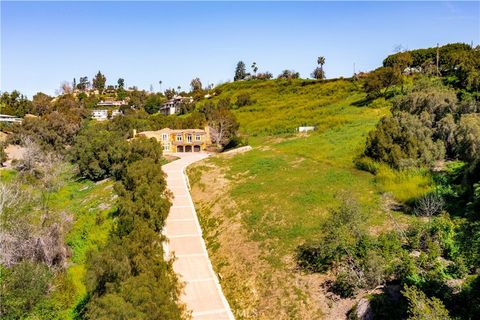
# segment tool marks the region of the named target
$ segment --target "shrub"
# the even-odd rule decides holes
[[[436,160],[443,159],[445,154],[445,148],[442,142],[432,140],[433,131],[424,125],[420,119],[408,113],[400,112],[393,116],[389,116],[382,118],[375,130],[370,132],[367,139],[365,154],[375,160],[384,162],[396,168],[405,168],[423,164],[432,165]]]
[[[358,287],[358,278],[351,272],[342,271],[337,275],[332,288],[333,292],[337,294],[343,298],[347,298],[353,296]]]
[[[255,103],[255,101],[251,99],[251,97],[249,94],[245,93],[244,93],[237,96],[236,105],[236,106],[241,107],[251,105]]]
[[[402,293],[407,299],[409,303],[408,311],[410,316],[408,319],[411,320],[427,320],[431,319],[442,320],[446,320],[450,319],[448,312],[443,303],[438,299],[434,297],[429,299],[423,292],[412,286],[411,287],[405,286]]]
[[[8,269],[2,267],[1,274],[2,290],[0,290],[0,315],[2,319],[20,319],[26,317],[45,296],[49,288],[49,284],[52,274],[45,265],[24,261]]]
[[[379,164],[370,158],[368,157],[363,156],[359,156],[354,159],[354,164],[357,169],[369,172],[373,174],[376,174],[379,168]]]

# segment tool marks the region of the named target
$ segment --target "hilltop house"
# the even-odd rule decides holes
[[[92,111],[92,119],[99,121],[107,120],[108,118],[108,110],[104,109],[97,109]]]
[[[18,117],[10,115],[0,114],[0,122],[12,122],[10,123],[18,122],[22,122],[22,119]]]
[[[103,100],[97,103],[97,107],[119,107],[128,104],[123,100],[119,101],[111,100],[107,100],[103,101]]]
[[[164,153],[181,152],[199,152],[205,150],[207,146],[211,144],[208,128],[204,130],[200,129],[183,129],[177,130],[166,128],[156,131],[145,131],[137,134],[134,130],[134,136],[144,136],[148,138],[154,138],[162,144],[163,150]]]
[[[180,112],[180,105],[183,103],[189,103],[193,102],[193,98],[189,97],[175,96],[174,97],[166,102],[160,106],[159,112],[162,114],[166,115],[170,115],[175,114]]]

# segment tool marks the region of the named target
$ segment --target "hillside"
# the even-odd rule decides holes
[[[238,95],[248,94],[255,103],[235,110],[242,134],[246,135],[254,150],[234,157],[224,156],[214,157],[190,169],[190,177],[194,188],[193,194],[207,237],[211,256],[216,269],[224,278],[223,286],[230,303],[238,310],[250,310],[238,318],[316,319],[323,313],[333,318],[340,317],[352,306],[353,300],[348,299],[338,303],[326,298],[327,292],[319,286],[332,278],[318,275],[308,275],[296,270],[294,255],[296,247],[305,241],[317,237],[319,228],[329,214],[329,209],[336,208],[343,193],[355,197],[369,213],[368,219],[372,230],[391,228],[391,222],[381,208],[380,190],[386,186],[377,182],[372,174],[356,169],[353,160],[362,151],[366,135],[384,114],[388,114],[388,107],[361,107],[354,105],[364,99],[364,94],[352,81],[338,80],[325,83],[299,80],[289,82],[276,80],[261,82],[238,82],[221,86],[216,101],[227,98],[234,101]],[[294,133],[294,129],[300,125],[316,125],[318,130],[307,135]],[[428,183],[428,178],[415,175],[403,179],[402,183],[411,183],[414,178]],[[397,220],[401,221],[409,218],[396,213]],[[398,178],[394,173],[386,183]]]
[[[321,131],[339,125],[358,122],[364,123],[377,119],[386,112],[386,108],[370,109],[354,107],[354,103],[361,103],[365,96],[357,83],[350,80],[318,81],[298,79],[291,80],[249,81],[227,83],[214,89],[220,94],[211,99],[214,103],[224,99],[229,100],[235,105],[239,96],[247,96],[252,104],[241,107],[234,106],[234,111],[241,125],[240,132],[250,137],[274,135],[294,132],[297,127],[303,125],[311,125],[318,126]]]

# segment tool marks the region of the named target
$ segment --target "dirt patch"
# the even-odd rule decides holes
[[[346,315],[359,299],[342,299],[328,292],[327,283],[333,279],[332,275],[308,274],[298,270],[293,256],[286,256],[282,258],[282,267],[274,266],[266,260],[269,246],[251,239],[242,222],[242,215],[237,204],[229,196],[232,183],[225,176],[225,171],[206,160],[194,165],[188,171],[192,188],[192,194],[199,217],[211,260],[219,277],[224,292],[237,319],[346,319]]]
[[[18,145],[14,145],[10,144],[5,149],[5,151],[7,155],[7,160],[4,164],[7,168],[12,166],[12,161],[17,160],[17,161],[23,159],[27,149]]]
[[[2,143],[6,141],[8,137],[8,134],[4,132],[1,132],[0,130],[0,143]]]
[[[171,162],[180,159],[177,157],[172,155],[166,154],[163,155],[163,156],[167,162]]]

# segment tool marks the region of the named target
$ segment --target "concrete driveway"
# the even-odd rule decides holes
[[[181,158],[162,166],[163,171],[167,174],[167,186],[173,193],[173,202],[166,223],[164,234],[169,241],[165,246],[167,256],[173,252],[176,258],[173,265],[174,270],[185,285],[181,299],[192,313],[192,319],[213,320],[234,319],[233,314],[223,294],[217,277],[210,262],[194,206],[189,192],[189,188],[183,170],[190,164],[209,156],[204,153],[178,153],[173,155]]]

